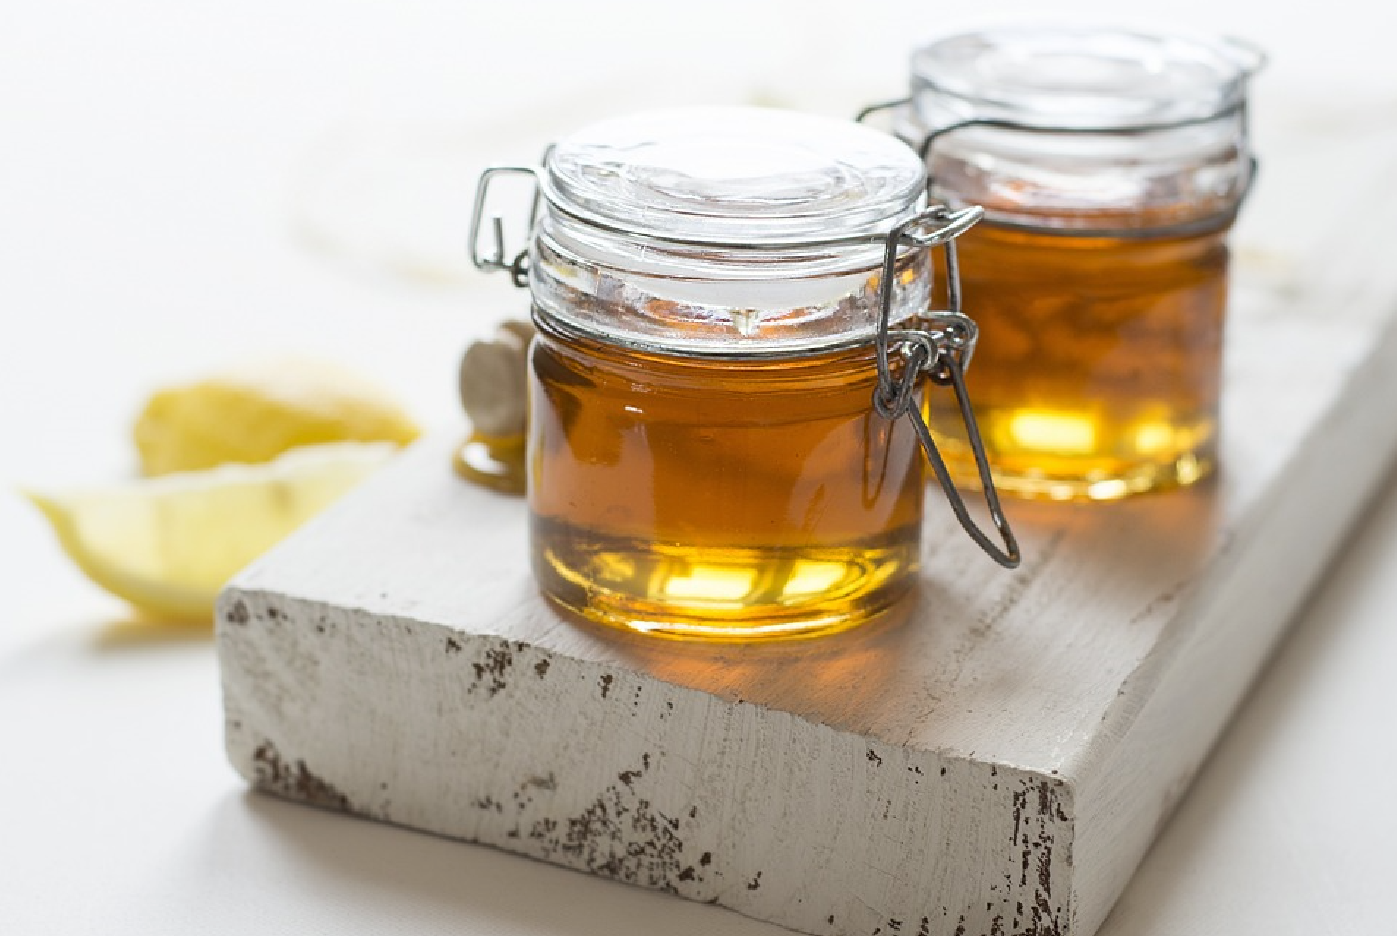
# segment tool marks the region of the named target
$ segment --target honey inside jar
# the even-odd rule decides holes
[[[1079,236],[982,224],[959,240],[964,297],[980,327],[980,340],[968,377],[980,429],[993,456],[994,476],[1001,490],[1028,496],[1105,499],[1192,483],[1212,470],[1216,455],[1218,405],[1228,257],[1223,231],[1180,237]],[[977,472],[952,402],[932,394],[930,419],[949,465],[958,478],[972,484]]]
[[[564,341],[544,327],[533,352],[530,497],[534,570],[544,592],[560,604],[591,618],[663,635],[751,637],[825,633],[862,623],[890,607],[911,588],[918,562],[923,482],[918,442],[908,422],[883,420],[869,408],[876,379],[871,347],[791,359],[724,361],[645,354],[570,337]]]

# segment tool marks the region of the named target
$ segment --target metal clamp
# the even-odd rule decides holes
[[[972,356],[978,334],[975,322],[962,312],[958,264],[954,239],[981,219],[984,209],[973,207],[953,211],[940,204],[903,223],[888,234],[879,293],[880,313],[876,344],[878,383],[873,394],[873,410],[887,420],[908,416],[939,483],[964,531],[994,560],[1010,570],[1020,564],[1021,556],[1017,541],[1004,514],[990,470],[988,458],[964,383],[964,372]],[[970,443],[989,514],[1003,544],[995,543],[971,518],[968,507],[953,482],[916,399],[916,387],[923,372],[936,384],[953,388]],[[930,329],[890,329],[894,277],[900,252],[907,247],[929,249],[942,247],[946,266],[948,309],[919,317]],[[890,359],[895,348],[903,358],[900,376],[894,374]]]
[[[490,184],[497,175],[528,175],[534,183],[529,223],[530,231],[538,214],[541,194],[537,170],[531,167],[497,166],[484,169],[478,183],[473,206],[468,245],[469,254],[475,267],[484,272],[507,271],[516,287],[528,287],[528,243],[509,260],[505,259],[506,253],[503,221],[500,215],[491,215],[494,244],[490,255],[480,253],[479,244]]]

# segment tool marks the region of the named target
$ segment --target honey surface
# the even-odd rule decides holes
[[[959,240],[965,311],[979,323],[980,338],[966,381],[1000,491],[1030,496],[1109,499],[1136,492],[1191,483],[1207,474],[1214,464],[1228,254],[1221,232],[1178,238],[1134,239],[1025,232],[983,223]],[[929,401],[931,423],[958,483],[974,485],[977,477],[951,396],[933,391]]]
[[[918,562],[923,476],[917,440],[906,420],[887,422],[872,412],[870,401],[876,378],[871,349],[794,360],[740,361],[667,358],[541,334],[532,351],[529,480],[534,568],[545,595],[592,620],[665,635],[739,638],[826,632],[858,624],[888,608],[910,588]]]

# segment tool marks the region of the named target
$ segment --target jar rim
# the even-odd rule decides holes
[[[1266,63],[1264,53],[1248,43],[1231,37],[1201,37],[1100,26],[1018,25],[955,34],[919,47],[911,55],[912,111],[931,129],[949,120],[998,120],[1040,130],[1111,133],[1165,130],[1235,114],[1245,100],[1248,80]]]

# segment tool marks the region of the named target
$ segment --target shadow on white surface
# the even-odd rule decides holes
[[[1388,846],[1397,831],[1388,793],[1357,777],[1397,769],[1397,731],[1373,736],[1370,711],[1397,713],[1390,691],[1393,666],[1397,661],[1397,635],[1390,626],[1397,590],[1397,473],[1391,473],[1344,548],[1334,557],[1320,587],[1299,614],[1294,629],[1261,678],[1101,930],[1098,936],[1152,936],[1156,934],[1215,932],[1218,921],[1230,921],[1229,934],[1389,932],[1393,923],[1366,894],[1389,888],[1395,864]]]
[[[155,645],[172,644],[200,644],[213,645],[213,629],[211,623],[153,620],[134,615],[124,617],[120,616],[101,622],[95,629],[92,636],[91,645],[94,650],[105,653],[110,652],[138,651]]]
[[[333,899],[337,904],[335,918],[353,917],[360,923],[348,931],[432,933],[585,936],[776,936],[790,931],[748,919],[733,912],[567,870],[479,845],[468,845],[414,831],[368,822],[281,801],[250,791],[220,803],[220,824],[249,822],[270,835],[269,841],[287,861],[299,866],[313,891],[304,897]]]

